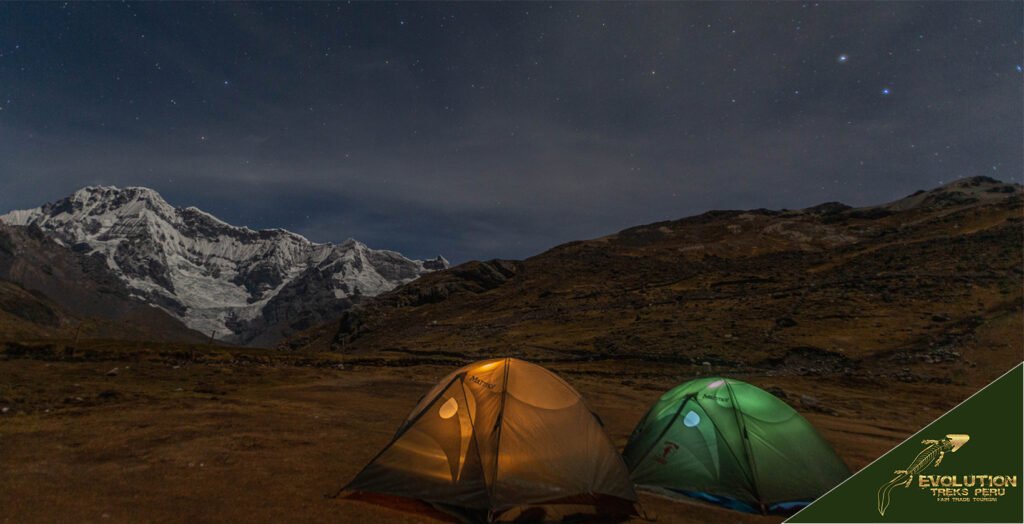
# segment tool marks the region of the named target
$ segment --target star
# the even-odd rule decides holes
[[[890,94],[891,92],[889,88],[888,87],[884,87],[883,89],[882,87],[881,94],[885,96],[891,95]]]
[[[228,86],[229,85],[229,81],[228,80],[224,80],[223,83],[224,86]]]
[[[837,62],[841,63],[845,63],[849,60],[849,56],[846,54],[839,54],[837,58]]]

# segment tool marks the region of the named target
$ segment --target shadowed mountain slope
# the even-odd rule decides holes
[[[190,342],[206,340],[201,334],[191,330],[162,310],[133,297],[129,289],[107,267],[102,258],[79,253],[54,242],[38,228],[0,225],[0,312],[5,318],[0,324],[0,337],[9,340],[81,335],[88,337],[127,338],[142,340]]]

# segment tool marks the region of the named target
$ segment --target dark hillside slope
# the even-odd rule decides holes
[[[716,211],[689,218],[634,227],[606,237],[564,244],[524,261],[473,262],[425,276],[339,318],[291,338],[284,347],[293,349],[342,350],[353,356],[402,359],[442,356],[470,359],[512,354],[543,361],[646,359],[738,370],[755,368],[777,374],[845,374],[914,381],[986,381],[1021,359],[1024,348],[1022,320],[1022,187],[977,176],[881,206],[854,209],[834,202],[799,211]]]

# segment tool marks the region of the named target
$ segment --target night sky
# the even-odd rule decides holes
[[[454,260],[529,256],[566,241],[604,235],[627,227],[724,208],[800,208],[835,199],[852,205],[876,204],[967,175],[1022,181],[1022,2],[723,3],[180,4],[0,4],[0,211],[37,206],[91,184],[150,186],[178,206],[195,205],[239,226],[289,228],[318,242],[352,238],[418,258],[442,254]]]

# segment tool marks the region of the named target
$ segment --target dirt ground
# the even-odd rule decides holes
[[[344,369],[320,363],[224,361],[192,362],[133,357],[120,360],[72,361],[8,358],[0,363],[0,522],[436,522],[440,516],[397,504],[384,506],[367,502],[323,497],[346,483],[385,444],[420,396],[452,368],[446,366],[362,367]],[[817,426],[853,470],[859,469],[967,396],[972,388],[944,385],[939,395],[934,385],[856,382],[851,379],[755,376],[736,376],[780,394]],[[584,394],[620,448],[647,407],[665,390],[706,370],[661,365],[602,363],[550,366]],[[746,515],[695,502],[677,502],[644,493],[640,500],[648,516],[659,522],[778,522],[781,518]]]

